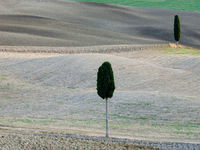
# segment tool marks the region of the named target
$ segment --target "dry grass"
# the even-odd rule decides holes
[[[109,117],[110,131],[111,135],[124,137],[150,140],[169,141],[173,138],[173,141],[199,141],[199,113],[200,107],[199,96],[199,79],[200,71],[198,65],[200,62],[199,56],[172,54],[168,55],[159,50],[145,50],[141,51],[126,52],[105,54],[81,54],[61,55],[45,54],[23,53],[0,53],[1,89],[0,93],[1,97],[0,111],[1,115],[0,124],[26,127],[32,127],[45,128],[48,124],[48,128],[54,131],[78,132],[86,134],[104,135],[105,103],[96,95],[96,72],[101,63],[107,60],[111,62],[113,66],[117,88],[113,97],[109,102]]]

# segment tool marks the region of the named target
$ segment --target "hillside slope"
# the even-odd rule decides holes
[[[200,63],[200,56],[176,54],[164,54],[154,50],[144,50],[142,51],[125,52],[112,54],[70,54],[66,55],[56,54],[20,53],[0,53],[0,95],[1,99],[0,104],[0,121],[2,125],[16,126],[21,127],[48,128],[52,128],[70,133],[75,131],[80,134],[87,134],[92,133],[98,135],[104,135],[105,123],[105,101],[100,98],[97,94],[96,87],[96,79],[98,67],[105,61],[110,61],[112,65],[114,72],[116,88],[113,98],[109,100],[109,122],[111,135],[159,141],[199,142],[200,136],[199,116],[200,112],[200,103],[199,99],[200,95],[200,71],[199,67]]]
[[[139,8],[95,3],[83,2],[76,2],[65,0],[2,0],[0,3],[0,45],[12,45],[19,46],[17,45],[36,46],[80,46],[103,45],[130,44],[150,44],[172,42],[173,40],[173,18],[175,14],[179,14],[182,22],[182,36],[181,43],[189,46],[200,47],[199,41],[200,35],[200,13],[170,10]]]

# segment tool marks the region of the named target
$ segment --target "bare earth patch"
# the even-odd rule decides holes
[[[22,134],[16,133],[9,134],[7,133],[2,133],[0,137],[0,146],[2,150],[8,150],[13,149],[17,150],[26,149],[49,150],[67,150],[65,149],[74,150],[81,150],[85,149],[90,150],[95,150],[93,149],[100,150],[104,149],[107,150],[159,150],[158,148],[154,148],[149,146],[142,146],[131,144],[130,144],[123,142],[118,142],[114,139],[108,140],[110,139],[101,138],[103,139],[97,138],[99,139],[92,137],[82,137],[73,135],[69,135],[65,136],[52,134],[34,134],[20,133]]]

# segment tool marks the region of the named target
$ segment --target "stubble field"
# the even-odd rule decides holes
[[[152,141],[169,142],[191,142],[198,143],[200,138],[199,119],[200,110],[199,93],[199,89],[200,85],[199,81],[200,77],[199,62],[200,64],[199,50],[195,50],[174,48],[163,48],[155,50],[150,49],[139,51],[103,54],[94,53],[76,54],[49,54],[1,52],[0,56],[1,88],[0,123],[6,127],[18,127],[43,130],[47,132],[81,134],[93,136],[104,136],[105,124],[105,103],[96,93],[96,75],[98,67],[105,61],[110,61],[113,66],[116,84],[116,90],[113,98],[109,100],[109,117],[110,135],[113,137],[119,137]]]

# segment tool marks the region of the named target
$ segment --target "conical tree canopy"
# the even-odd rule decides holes
[[[115,88],[114,77],[112,68],[110,63],[109,62],[105,62],[99,67],[97,75],[97,92],[100,97],[104,99],[107,98],[111,98],[113,95]]]
[[[175,15],[174,22],[174,38],[176,41],[180,41],[181,35],[181,30],[179,16],[177,15]]]

